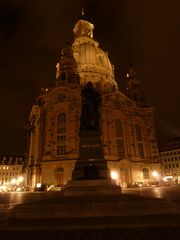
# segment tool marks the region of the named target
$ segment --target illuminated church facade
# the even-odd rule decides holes
[[[126,94],[121,92],[115,80],[114,73],[114,68],[109,59],[108,54],[101,49],[98,42],[93,39],[93,31],[94,25],[86,20],[80,18],[73,29],[74,35],[74,42],[63,49],[62,48],[60,59],[56,66],[56,80],[55,85],[47,89],[43,89],[32,108],[29,119],[29,132],[28,155],[27,169],[28,175],[28,185],[33,189],[38,183],[43,184],[59,186],[65,185],[72,177],[72,172],[76,162],[79,157],[79,135],[82,101],[81,91],[90,81],[101,97],[100,114],[99,126],[102,136],[103,155],[113,176],[121,187],[127,187],[136,184],[141,184],[148,185],[158,180],[153,174],[154,170],[159,173],[161,171],[158,154],[158,149],[154,124],[154,108],[147,103],[142,95],[140,88],[140,84],[136,77],[136,73],[132,65],[128,70],[126,82]]]

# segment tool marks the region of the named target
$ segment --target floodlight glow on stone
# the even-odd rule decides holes
[[[115,180],[119,179],[119,174],[115,171],[111,171],[111,178]]]
[[[24,181],[24,177],[23,176],[19,176],[18,181],[19,183]]]
[[[157,171],[153,171],[152,174],[152,176],[157,177],[158,176],[158,172]]]
[[[11,184],[16,184],[17,180],[16,179],[12,179],[11,182]]]

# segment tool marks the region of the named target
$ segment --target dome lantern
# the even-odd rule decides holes
[[[85,20],[81,19],[76,23],[76,24],[73,30],[75,37],[75,38],[84,37],[93,38],[93,33],[94,25],[91,23]]]

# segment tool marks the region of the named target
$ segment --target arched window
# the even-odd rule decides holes
[[[123,136],[123,130],[121,121],[118,119],[115,120],[116,137],[117,149],[118,157],[121,159],[123,159],[125,156],[124,141]]]
[[[64,181],[64,168],[63,167],[59,167],[57,168],[56,169],[56,185],[61,187],[62,185],[63,187]]]
[[[103,64],[103,59],[102,55],[97,55],[98,61],[100,64]]]
[[[144,168],[143,171],[143,178],[145,179],[149,179],[149,170],[146,168]]]
[[[64,113],[60,113],[58,116],[58,124],[65,124],[66,122],[66,114]]]
[[[62,155],[66,153],[66,126],[67,118],[65,113],[61,113],[58,115],[57,124],[57,155]]]
[[[140,141],[142,141],[142,137],[141,130],[140,126],[136,124],[135,127],[137,140]]]
[[[119,119],[116,119],[115,122],[116,132],[116,136],[119,137],[123,137],[122,123],[121,122]]]
[[[57,97],[58,102],[63,102],[64,101],[66,97],[65,94],[59,94]]]
[[[135,127],[136,136],[137,144],[138,148],[139,156],[144,159],[145,158],[144,153],[144,148],[142,139],[142,135],[140,126],[136,124]]]

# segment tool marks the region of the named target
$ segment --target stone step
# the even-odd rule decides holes
[[[119,198],[111,200],[107,199],[104,197],[103,201],[100,201],[96,198],[84,201],[80,199],[81,197],[74,198],[75,201],[65,201],[69,198],[65,197],[64,201],[58,202],[53,203],[53,204],[45,202],[37,203],[32,203],[20,205],[14,208],[11,212],[11,218],[22,219],[42,219],[63,218],[61,217],[67,218],[71,217],[75,218],[82,217],[89,217],[120,216],[152,215],[161,214],[176,213],[176,205],[170,202],[164,200],[158,199],[121,199]]]

